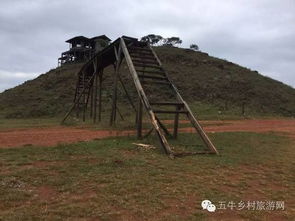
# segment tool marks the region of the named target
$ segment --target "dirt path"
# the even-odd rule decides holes
[[[53,146],[62,143],[72,143],[115,136],[123,136],[134,135],[136,131],[120,131],[100,130],[80,129],[60,126],[60,127],[26,129],[20,130],[21,129],[16,129],[9,131],[0,131],[0,147],[5,148],[21,146],[37,145],[42,146]],[[295,139],[295,120],[241,120],[237,121],[203,121],[200,123],[204,125],[205,132],[218,132],[241,131],[266,132],[272,131],[281,133],[285,133],[289,136]],[[180,132],[192,132],[194,128],[181,128]]]

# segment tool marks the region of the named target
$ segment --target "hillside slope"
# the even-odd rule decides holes
[[[212,57],[205,53],[185,49],[165,47],[157,47],[155,49],[174,83],[179,89],[186,100],[191,103],[197,101],[211,104],[222,110],[245,107],[248,111],[255,113],[270,114],[285,116],[295,116],[295,89],[275,80],[263,76],[256,72],[224,60]],[[76,75],[82,64],[68,65],[51,70],[45,74],[41,75],[35,79],[24,83],[14,88],[7,90],[0,94],[0,113],[4,116],[10,118],[28,117],[55,116],[64,114],[71,105],[75,91]],[[105,82],[105,88],[104,95],[105,99],[109,99],[111,92],[111,79],[112,67],[106,71],[106,76],[110,76]],[[122,67],[122,76],[127,75],[127,67]],[[127,81],[128,89],[133,87],[131,81]],[[135,98],[136,94],[134,89],[131,93]]]

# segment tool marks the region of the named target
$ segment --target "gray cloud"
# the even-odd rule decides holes
[[[0,91],[16,85],[56,66],[58,55],[67,48],[65,40],[76,35],[95,36],[103,33],[114,39],[122,35],[126,35],[138,37],[151,33],[159,34],[165,37],[178,36],[183,39],[183,47],[187,47],[192,43],[197,43],[203,51],[207,52],[211,55],[229,60],[258,71],[263,74],[272,77],[295,87],[294,67],[295,55],[295,2],[291,0],[280,1],[270,0],[235,0],[221,1],[217,0],[185,1],[168,0],[152,1],[119,0],[115,1],[75,0],[70,1],[62,0],[1,0],[0,5],[0,37],[1,47],[4,52],[0,54]]]

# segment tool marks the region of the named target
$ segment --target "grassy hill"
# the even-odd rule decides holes
[[[228,61],[212,57],[205,53],[192,51],[187,49],[164,47],[156,47],[156,51],[174,83],[179,89],[186,100],[198,111],[203,113],[210,112],[217,114],[229,112],[240,116],[243,105],[247,115],[258,115],[295,116],[295,89],[280,82],[261,75],[257,72],[240,66]],[[0,113],[3,117],[10,118],[19,118],[51,116],[62,116],[71,106],[75,90],[76,75],[83,64],[76,64],[74,65],[66,65],[49,71],[33,80],[28,81],[14,88],[7,90],[0,94]],[[105,71],[105,76],[108,76],[104,83],[105,89],[103,94],[104,100],[109,100],[111,95],[112,87],[111,88],[113,68],[111,67]],[[132,81],[128,81],[128,70],[123,66],[121,75],[129,85],[128,88],[133,89],[131,92],[135,98],[136,95]],[[109,111],[106,106],[105,111]]]

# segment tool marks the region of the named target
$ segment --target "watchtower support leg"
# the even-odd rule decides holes
[[[142,103],[140,99],[139,98],[138,104],[137,119],[137,137],[138,139],[142,139]]]

